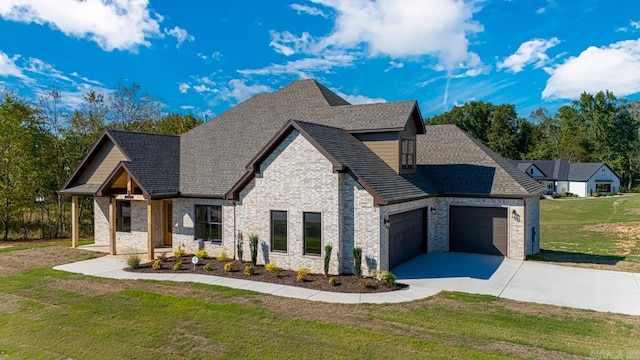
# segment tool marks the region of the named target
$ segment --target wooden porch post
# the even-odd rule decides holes
[[[71,232],[72,248],[77,248],[79,245],[79,221],[78,202],[78,198],[77,194],[72,196],[71,217],[72,217],[71,222]]]
[[[147,243],[148,249],[148,260],[153,260],[154,258],[154,251],[153,236],[152,232],[153,228],[152,213],[152,203],[151,199],[147,199],[147,227],[148,245]]]
[[[110,245],[110,255],[116,255],[116,198],[111,198],[109,209],[109,223]]]

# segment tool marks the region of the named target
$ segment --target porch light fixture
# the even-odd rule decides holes
[[[436,213],[436,209],[433,207],[431,207],[430,210],[432,215],[435,215]]]
[[[512,219],[515,219],[513,220],[519,221],[520,216],[516,211],[514,208],[512,211]]]
[[[384,225],[386,228],[390,228],[390,220],[388,219],[384,219]]]

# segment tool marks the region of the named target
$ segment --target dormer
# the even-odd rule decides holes
[[[379,129],[366,131],[350,131],[350,133],[361,141],[371,150],[394,170],[397,174],[408,174],[416,172],[416,134],[425,134],[425,129],[420,112],[416,104],[415,104],[402,128]]]

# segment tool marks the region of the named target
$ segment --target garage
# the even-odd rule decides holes
[[[450,206],[450,211],[449,234],[449,251],[456,252],[463,252],[507,256],[508,227],[507,214],[507,208],[487,207]]]
[[[425,216],[426,212],[423,208],[393,215],[389,215],[389,268],[392,269],[411,259],[421,254],[426,252],[426,223]]]

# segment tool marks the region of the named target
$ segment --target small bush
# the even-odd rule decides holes
[[[255,269],[253,265],[246,265],[243,271],[243,272],[246,276],[250,276],[255,274]]]
[[[371,278],[361,278],[359,281],[359,285],[364,288],[373,289],[377,289],[378,287],[378,283],[375,279]]]
[[[181,270],[183,267],[183,263],[180,261],[178,261],[178,263],[177,261],[173,267],[173,270],[176,271]]]
[[[305,267],[301,267],[303,268],[298,269],[296,278],[298,282],[303,282],[307,280],[310,272],[310,269]]]
[[[153,264],[152,267],[153,270],[158,270],[162,269],[162,260],[160,259],[156,259]]]
[[[224,265],[224,271],[229,272],[231,272],[233,269],[233,262],[229,262]]]
[[[204,270],[207,271],[212,271],[212,267],[211,263],[206,263],[203,267]]]
[[[330,261],[331,256],[332,248],[331,244],[327,244],[325,247],[324,267],[324,270],[325,276],[328,276]]]
[[[331,276],[333,277],[329,277],[328,281],[329,285],[334,286],[335,286],[339,285],[339,281],[335,277]]]
[[[623,194],[621,192],[617,192],[617,194],[616,195],[620,196]]]
[[[395,284],[396,278],[394,274],[389,271],[379,271],[377,272],[376,273],[376,278],[379,282],[380,281],[388,286],[395,286]]]
[[[204,248],[197,251],[196,250],[195,256],[202,260],[208,258],[208,254],[206,250]]]
[[[277,266],[277,264],[273,261],[268,262],[270,263],[265,264],[264,269],[265,267],[265,271],[277,277],[279,276],[283,269]]]
[[[225,250],[223,250],[219,256],[218,255],[217,260],[221,262],[225,262],[229,260],[228,256]]]
[[[237,237],[237,253],[239,261],[243,262],[243,233],[239,231]]]
[[[135,254],[128,254],[126,258],[126,262],[129,268],[136,269],[140,266],[141,260],[140,256],[139,256]]]
[[[253,234],[251,234],[249,240],[251,263],[255,266],[257,263],[257,259],[258,245],[259,239],[257,235]]]
[[[599,193],[595,193],[594,192],[593,197],[598,197],[601,195]]]
[[[356,276],[360,277],[362,274],[362,249],[360,248],[354,248],[353,252],[354,258],[354,271]]]
[[[179,259],[185,255],[186,253],[183,247],[181,246],[179,246],[177,250],[174,253],[175,258]]]

